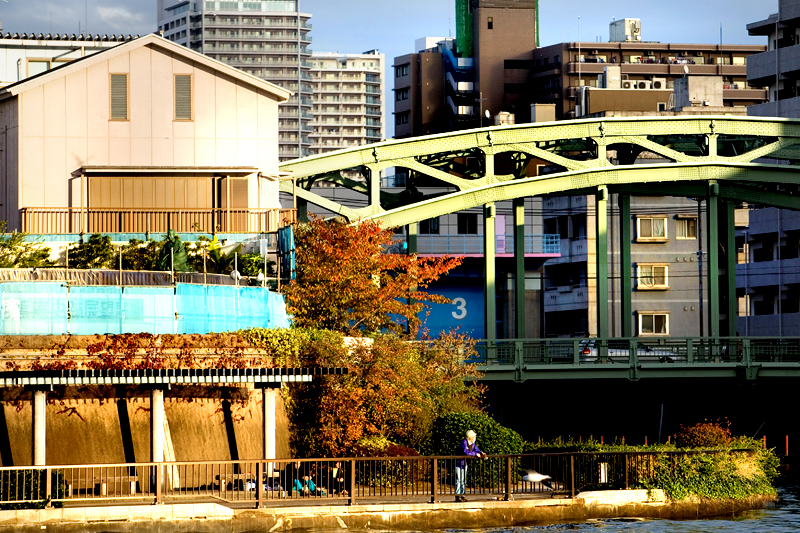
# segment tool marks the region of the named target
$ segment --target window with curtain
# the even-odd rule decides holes
[[[667,216],[659,216],[657,217],[637,217],[637,227],[638,225],[637,238],[638,241],[663,241],[667,240]]]
[[[665,312],[638,312],[639,322],[639,335],[669,335],[669,315]]]
[[[676,238],[684,240],[692,240],[697,238],[697,218],[680,218],[677,220],[676,233]]]
[[[637,285],[639,289],[664,289],[668,288],[668,265],[640,264],[637,267]]]

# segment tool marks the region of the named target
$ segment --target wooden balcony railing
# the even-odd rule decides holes
[[[52,208],[29,207],[21,209],[22,231],[37,234],[72,233],[161,233],[172,229],[178,232],[220,232],[224,233],[239,232],[264,233],[272,232],[295,221],[297,212],[293,209],[229,209],[222,208],[202,209],[108,209]]]

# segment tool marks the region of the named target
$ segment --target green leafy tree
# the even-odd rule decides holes
[[[170,229],[163,243],[159,253],[158,264],[158,270],[165,271],[187,272],[193,270],[188,264],[188,256],[183,242],[174,230]]]
[[[43,245],[37,242],[28,241],[26,238],[29,234],[15,231],[7,232],[7,223],[1,220],[0,225],[0,268],[18,268],[51,267],[55,265],[54,261],[50,259],[50,248]]]
[[[257,277],[259,273],[264,273],[265,276],[271,277],[275,277],[275,262],[271,260],[266,261],[266,273],[264,269],[264,258],[261,254],[254,253],[250,254],[242,254],[239,258],[239,270],[243,276]]]
[[[231,250],[227,252],[222,252],[220,244],[216,237],[210,240],[206,237],[202,236],[198,239],[198,242],[191,245],[188,250],[189,258],[188,264],[194,268],[197,272],[204,272],[219,274],[229,274],[233,271],[237,258],[237,254],[239,254],[238,261],[239,260],[238,270],[242,274],[242,257],[240,252],[243,245],[239,244]]]
[[[391,244],[394,238],[392,231],[382,228],[378,222],[366,221],[351,225],[338,221],[313,218],[308,224],[297,225],[295,234],[297,279],[285,289],[288,300],[288,312],[293,315],[296,326],[330,329],[352,335],[359,335],[385,331],[402,332],[406,327],[395,319],[399,316],[404,318],[412,332],[416,332],[420,323],[418,314],[424,307],[424,302],[447,303],[447,299],[441,296],[429,294],[421,290],[462,262],[461,258],[419,258],[414,255],[384,253],[384,247]]]
[[[81,243],[71,245],[68,249],[68,267],[79,269],[95,269],[116,268],[115,262],[118,256],[114,246],[112,245],[110,235],[92,234],[88,239]]]
[[[122,248],[122,270],[153,271],[159,270],[158,266],[158,262],[164,242],[151,240],[143,241],[136,239],[130,239],[129,243]]]

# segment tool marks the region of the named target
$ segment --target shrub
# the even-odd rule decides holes
[[[434,455],[460,455],[459,446],[467,430],[472,429],[477,433],[477,444],[481,450],[490,455],[519,454],[523,453],[523,440],[517,432],[501,425],[484,413],[459,412],[446,414],[437,418],[434,423],[430,442],[425,452]]]
[[[723,427],[724,422],[710,422],[706,421],[689,427],[680,426],[680,429],[674,437],[675,444],[679,448],[708,448],[729,446],[731,439],[731,432],[727,427]]]

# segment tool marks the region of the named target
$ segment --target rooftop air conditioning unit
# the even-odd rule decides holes
[[[651,82],[649,81],[640,81],[636,82],[636,88],[639,89],[650,89],[651,87]]]
[[[652,88],[655,89],[667,89],[667,83],[665,78],[653,78],[652,83]]]
[[[631,89],[635,88],[634,83],[634,82],[625,80],[627,81],[625,81],[622,82],[622,88],[625,89]]]

